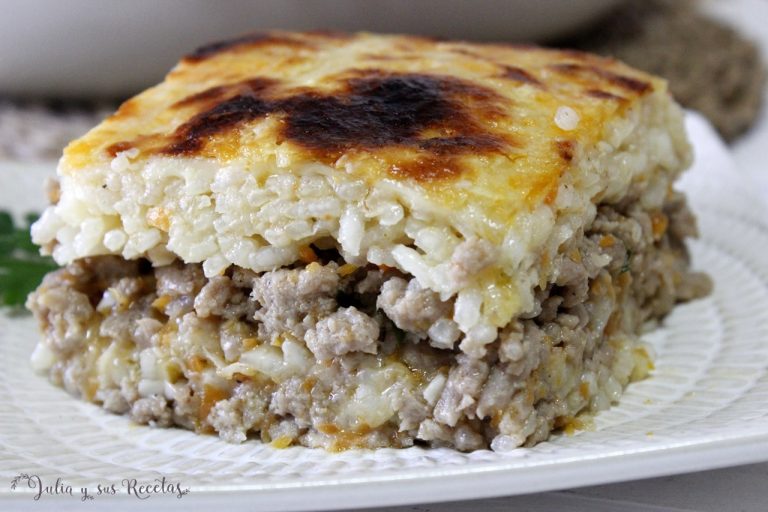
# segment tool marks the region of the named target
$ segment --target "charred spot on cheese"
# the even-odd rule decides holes
[[[335,159],[343,152],[356,147],[375,148],[390,146],[418,147],[440,154],[463,152],[472,149],[500,149],[506,142],[501,136],[489,133],[473,117],[494,118],[502,114],[504,99],[491,90],[453,77],[421,74],[405,74],[385,75],[361,72],[362,76],[349,79],[347,90],[337,95],[323,96],[309,93],[288,100],[285,137],[307,148],[325,154],[326,159]],[[427,131],[435,133],[434,137],[424,136]]]
[[[129,150],[134,146],[132,142],[128,141],[119,141],[108,146],[104,149],[109,156],[114,158],[118,153],[123,152]]]
[[[263,45],[279,45],[297,47],[311,47],[309,42],[283,34],[279,34],[267,32],[256,32],[241,36],[208,44],[197,48],[191,53],[184,57],[184,61],[189,62],[198,62],[204,60],[221,53],[240,47],[253,47]]]
[[[543,87],[543,84],[530,72],[518,66],[503,64],[492,58],[487,55],[463,48],[452,48],[451,52],[473,58],[478,60],[487,62],[499,68],[499,74],[494,76],[496,77],[507,79],[525,84],[533,85],[539,87]],[[539,48],[532,45],[503,45],[516,48],[518,47],[524,47],[528,49]]]
[[[330,94],[307,91],[276,97],[271,88],[276,81],[255,79],[226,86],[219,86],[190,96],[175,104],[181,106],[202,102],[215,102],[213,106],[181,125],[172,136],[172,142],[161,151],[167,154],[193,153],[201,149],[208,138],[271,113],[283,115],[281,138],[298,144],[325,162],[333,162],[345,152],[356,148],[371,149],[391,146],[415,148],[443,157],[467,152],[500,151],[513,145],[510,135],[488,132],[481,121],[503,117],[506,100],[490,89],[452,77],[422,74],[384,74],[369,70],[357,70],[341,82],[342,88]],[[445,162],[427,165],[424,175],[432,179],[438,174],[437,169],[456,169]]]
[[[572,63],[560,63],[549,66],[551,69],[562,74],[573,76],[579,76],[601,80],[609,83],[613,85],[637,94],[643,94],[652,91],[652,87],[651,83],[620,74],[595,66]]]
[[[523,83],[533,85],[539,87],[543,87],[542,83],[526,70],[515,66],[503,66],[503,70],[500,77]]]
[[[575,151],[576,143],[571,140],[555,140],[555,146],[557,151],[559,155],[564,161],[569,162],[573,160]]]
[[[188,106],[202,102],[214,101],[222,99],[224,95],[232,89],[232,85],[228,84],[212,87],[186,97],[176,102],[171,106],[175,108]]]
[[[453,48],[452,52],[491,63],[501,69],[497,77],[510,80],[521,83],[543,88],[544,84],[539,80],[530,72],[518,66],[502,64],[496,60],[480,53],[468,50],[464,48]],[[540,49],[534,45],[507,45],[514,48]]]
[[[253,78],[232,84],[226,84],[212,87],[186,97],[172,105],[175,108],[195,105],[203,103],[213,103],[238,93],[248,95],[256,95],[261,94],[269,88],[278,84],[279,80],[261,77]]]
[[[228,130],[240,124],[263,116],[271,111],[271,103],[252,95],[238,95],[217,104],[212,108],[197,115],[177,128],[173,136],[173,142],[162,150],[163,153],[173,155],[194,153],[202,148],[207,138]]]
[[[156,140],[162,135],[156,134],[142,134],[131,140],[121,140],[109,145],[104,149],[105,153],[112,158],[116,157],[119,153],[127,151],[134,148],[145,150],[157,145]]]
[[[627,100],[623,96],[617,95],[603,90],[597,89],[590,89],[585,92],[588,96],[600,99],[609,99],[618,101],[622,102]]]
[[[418,143],[418,147],[431,152],[437,155],[446,155],[469,152],[501,151],[506,147],[516,146],[509,136],[505,137],[498,135],[480,135],[465,135],[429,138],[423,140]]]

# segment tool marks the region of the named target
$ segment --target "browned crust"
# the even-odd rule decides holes
[[[278,114],[282,117],[281,138],[305,148],[321,161],[332,162],[345,152],[358,149],[409,148],[417,152],[418,158],[392,169],[395,175],[428,181],[461,174],[461,167],[455,157],[465,153],[500,152],[515,145],[510,135],[491,131],[486,124],[478,121],[504,117],[507,100],[490,89],[454,77],[414,73],[398,74],[369,69],[353,70],[339,80],[339,89],[328,93],[296,90],[281,91],[276,80],[256,78],[210,88],[186,97],[174,104],[175,109],[192,106],[204,109],[177,128],[159,152],[170,155],[193,154],[199,151],[210,137],[233,130],[247,123],[270,114]],[[109,148],[112,153],[130,148],[130,143],[122,142]]]
[[[521,68],[514,66],[503,66],[503,71],[500,77],[539,87],[543,87],[543,84],[529,72]]]
[[[589,89],[584,93],[588,96],[600,99],[606,99],[619,101],[623,102],[628,100],[622,96],[598,89]]]
[[[573,160],[575,153],[576,143],[571,140],[555,140],[555,146],[560,157],[565,161],[569,163]]]
[[[578,52],[559,51],[524,45],[478,44],[433,40],[410,36],[277,31],[243,36],[203,47],[185,59],[167,76],[165,82],[124,103],[115,115],[66,149],[63,164],[79,169],[133,148],[140,150],[130,158],[143,160],[156,155],[224,161],[264,159],[284,143],[284,156],[293,162],[315,161],[377,180],[387,176],[429,183],[428,191],[449,192],[451,182],[463,180],[485,188],[486,196],[502,196],[504,187],[525,189],[526,204],[538,201],[553,188],[574,155],[554,143],[564,135],[553,120],[558,107],[567,104],[579,112],[581,124],[567,136],[578,144],[592,145],[601,135],[601,125],[622,113],[643,95],[665,86],[661,81],[612,60]],[[465,201],[463,189],[452,196],[457,201]]]
[[[596,66],[573,63],[559,63],[548,66],[553,70],[559,73],[570,76],[579,76],[596,77],[605,80],[613,85],[636,94],[644,94],[652,91],[653,88],[651,83],[613,72]]]

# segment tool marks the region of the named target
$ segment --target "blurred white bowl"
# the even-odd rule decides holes
[[[369,0],[264,0],[258,1],[152,0],[113,1],[95,0],[5,0],[0,21],[0,95],[106,96],[130,94],[160,80],[179,57],[204,43],[254,30],[269,28],[363,30],[420,34],[476,40],[542,41],[574,30],[602,14],[618,0],[400,0],[375,1]]]

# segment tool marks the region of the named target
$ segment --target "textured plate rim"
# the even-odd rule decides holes
[[[682,443],[678,446],[590,458],[580,457],[570,461],[543,462],[529,467],[515,467],[508,464],[494,464],[477,468],[456,467],[442,471],[430,470],[422,475],[412,473],[400,478],[393,474],[364,475],[355,479],[321,479],[306,483],[277,484],[198,487],[183,500],[166,497],[152,497],[156,505],[162,503],[163,510],[189,510],[189,505],[221,505],[224,498],[229,506],[245,507],[249,510],[281,510],[290,511],[307,510],[310,501],[314,510],[336,510],[366,507],[375,502],[376,506],[394,506],[418,503],[431,503],[510,496],[653,477],[660,477],[689,472],[715,469],[735,465],[768,461],[768,432],[750,435],[729,435],[706,442]],[[38,510],[39,503],[30,502],[30,492],[12,492],[4,489],[0,496],[6,502],[34,504],[29,510]],[[138,500],[126,495],[110,497],[109,503],[119,509],[132,506]],[[46,502],[62,507],[79,502],[70,498],[48,498]],[[337,493],[340,486],[345,490],[344,501],[339,503]],[[588,464],[589,471],[573,471]]]

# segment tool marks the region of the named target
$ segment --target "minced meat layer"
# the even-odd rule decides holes
[[[255,434],[282,447],[294,443],[328,448],[408,446],[419,442],[468,450],[488,447],[503,448],[538,442],[585,410],[599,410],[614,402],[630,378],[642,376],[647,357],[638,359],[636,336],[647,321],[662,318],[677,302],[706,294],[710,285],[705,275],[690,273],[683,238],[695,234],[695,223],[680,194],[673,194],[663,211],[646,212],[636,203],[601,207],[588,232],[570,242],[556,262],[557,279],[536,291],[536,310],[506,325],[480,358],[459,351],[462,334],[453,319],[453,304],[394,268],[344,264],[336,252],[307,247],[297,265],[259,274],[233,266],[223,275],[205,279],[200,265],[176,263],[155,269],[144,260],[128,261],[112,256],[85,258],[47,276],[27,303],[44,328],[46,346],[55,354],[50,377],[65,388],[118,413],[129,413],[136,422],[218,432],[225,440],[240,442]],[[222,378],[222,367],[243,363],[245,369],[257,346],[277,347],[311,356],[289,373],[237,372]],[[86,351],[87,344],[102,352],[118,345],[133,368],[109,382],[94,375],[103,370]],[[155,389],[149,383],[143,353],[149,349],[178,368],[167,387]],[[365,409],[365,392],[374,380],[381,387],[375,412]],[[469,241],[466,254],[483,255],[483,247]],[[471,257],[461,268],[472,268]]]

